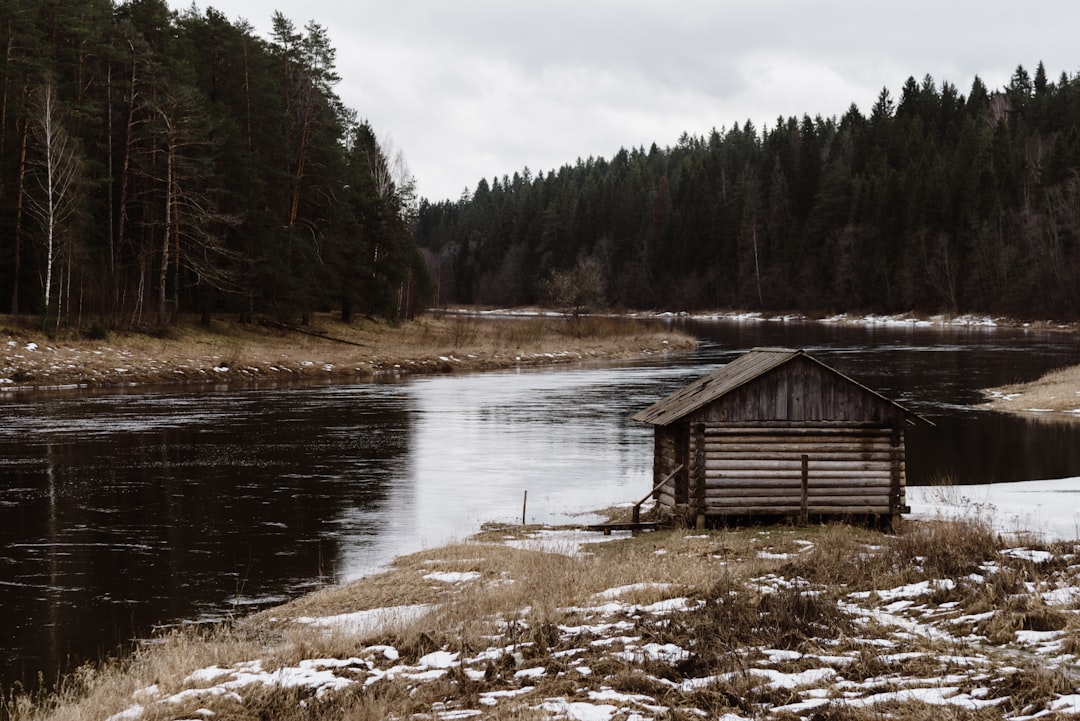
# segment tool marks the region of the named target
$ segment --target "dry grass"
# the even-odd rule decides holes
[[[882,545],[882,537],[869,531],[857,531],[840,526],[832,526],[822,533],[813,549],[782,567],[785,574],[799,576],[811,582],[856,591],[877,588],[889,588],[929,578],[947,578],[960,577],[977,572],[981,565],[996,558],[1000,541],[990,526],[980,521],[960,519],[952,521],[929,521],[906,524],[905,531]]]
[[[1009,385],[985,390],[988,400],[985,407],[996,410],[1025,413],[1038,413],[1053,412],[1055,417],[1080,417],[1076,413],[1080,408],[1080,366],[1072,366],[1053,371],[1034,381]]]
[[[167,332],[154,334],[112,332],[103,340],[91,340],[70,335],[50,338],[8,317],[0,317],[0,389],[13,387],[98,386],[161,383],[253,382],[278,383],[296,380],[370,376],[397,373],[428,373],[538,365],[594,359],[634,357],[645,354],[693,349],[697,341],[686,335],[663,330],[657,325],[624,318],[568,319],[538,317],[498,318],[461,315],[426,316],[397,326],[365,320],[344,324],[329,315],[317,317],[302,333],[280,328],[216,320],[207,328],[192,322],[168,328]]]
[[[541,544],[541,529],[490,529],[470,541],[405,556],[385,573],[311,595],[220,628],[176,631],[139,650],[132,658],[95,670],[84,669],[55,696],[13,699],[6,710],[14,720],[107,718],[142,698],[160,698],[212,684],[189,679],[193,672],[213,666],[229,670],[259,658],[263,670],[294,668],[310,659],[352,659],[354,664],[337,675],[367,681],[436,652],[459,654],[460,662],[424,681],[398,676],[318,694],[314,690],[271,684],[244,686],[240,695],[195,693],[174,702],[147,704],[140,719],[193,718],[209,709],[220,718],[322,719],[433,718],[455,709],[484,709],[483,719],[551,718],[556,702],[587,701],[592,693],[618,693],[665,712],[653,716],[675,719],[736,713],[750,719],[801,699],[804,684],[772,685],[764,674],[813,674],[826,669],[822,658],[843,658],[837,672],[877,692],[904,687],[905,679],[923,679],[932,686],[944,674],[964,672],[968,664],[940,659],[986,656],[985,693],[1003,699],[1003,707],[978,710],[895,699],[859,709],[833,699],[812,711],[814,719],[1000,719],[1003,708],[1032,714],[1075,686],[1075,677],[1014,646],[1015,630],[1077,630],[1077,611],[1050,605],[1032,588],[1076,583],[1075,555],[1034,563],[1002,554],[999,538],[978,522],[909,523],[894,537],[846,525],[659,532],[586,547],[587,554]],[[969,647],[956,636],[908,635],[898,658],[884,655],[901,632],[873,614],[879,590],[944,579],[953,582],[922,596],[918,619],[994,611],[952,630],[984,639]],[[428,611],[375,631],[321,629],[295,620],[421,604]],[[641,651],[649,645],[686,650],[670,660]],[[685,599],[677,613],[645,610],[672,599]],[[543,668],[539,677],[521,678],[521,670]],[[437,574],[468,574],[450,583]],[[687,686],[687,678],[715,680]],[[615,610],[598,611],[617,597]],[[496,703],[484,694],[507,693]],[[800,717],[783,711],[774,718]]]

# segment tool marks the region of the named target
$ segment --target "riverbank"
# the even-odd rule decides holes
[[[779,313],[766,313],[755,311],[719,310],[704,312],[697,312],[632,314],[636,317],[665,318],[679,317],[700,320],[724,320],[749,323],[756,322],[774,323],[795,322],[810,322],[826,324],[900,328],[962,328],[975,329],[1018,328],[1036,331],[1052,331],[1071,332],[1080,331],[1080,323],[1049,320],[1023,320],[998,316],[967,314],[956,315],[942,314],[903,313],[891,314],[807,314],[799,312]]]
[[[14,721],[93,718],[120,721],[168,718],[383,719],[568,719],[606,721],[709,717],[735,721],[754,718],[924,719],[932,717],[1025,719],[1079,715],[1080,547],[1074,542],[1003,541],[985,518],[965,507],[957,518],[909,521],[893,537],[855,526],[749,527],[704,532],[662,531],[633,537],[534,527],[492,528],[472,539],[400,558],[385,572],[321,592],[218,628],[178,630],[143,646],[128,660],[77,672],[58,696],[16,699],[7,710]]]
[[[1080,419],[1080,364],[1053,371],[1034,381],[988,389],[985,391],[987,398],[986,408],[999,411],[1029,414],[1051,414]]]
[[[59,336],[51,338],[8,317],[0,316],[0,390],[198,383],[278,383],[304,379],[369,379],[381,375],[481,370],[632,357],[693,350],[698,342],[686,334],[661,329],[658,324],[623,318],[567,318],[561,317],[493,318],[470,315],[429,315],[397,325],[365,320],[344,324],[330,316],[318,316],[310,327],[292,328],[214,320],[208,328],[189,321],[155,334],[112,332],[98,340]]]

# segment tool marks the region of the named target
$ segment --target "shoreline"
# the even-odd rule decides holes
[[[541,317],[502,320],[475,316],[426,316],[395,326],[366,320],[344,325],[330,317],[319,317],[311,329],[292,329],[215,320],[208,329],[190,323],[167,329],[165,337],[116,332],[101,340],[51,338],[0,317],[0,397],[18,392],[221,384],[277,384],[301,381],[342,380],[366,381],[397,376],[534,367],[556,364],[646,357],[657,354],[689,352],[697,347],[697,340],[687,334],[651,327],[641,319],[560,319]]]
[[[665,312],[582,315],[578,318],[554,311],[532,308],[439,308],[398,326],[365,320],[344,325],[329,315],[317,316],[312,328],[300,329],[216,320],[206,329],[191,322],[166,329],[162,337],[136,332],[113,332],[106,339],[53,338],[26,326],[26,319],[0,315],[0,399],[19,393],[132,388],[169,388],[216,385],[272,386],[329,381],[370,381],[403,376],[537,367],[548,365],[637,358],[666,353],[685,353],[697,348],[697,340],[687,334],[655,327],[617,328],[620,324],[656,324],[678,320],[778,323],[794,322],[918,329],[949,329],[991,332],[999,328],[1068,333],[1080,331],[1080,322],[1028,321],[983,315],[859,314],[812,315],[797,313],[768,314],[754,311]],[[984,389],[985,401],[974,408],[1015,414],[1080,420],[1080,367],[1061,368],[1031,382]],[[564,332],[571,323],[581,324],[585,333]]]
[[[988,400],[978,408],[1028,416],[1043,416],[1076,420],[1080,420],[1080,365],[1073,365],[1054,370],[1033,381],[986,389],[982,391]]]
[[[1080,332],[1080,321],[1028,320],[982,314],[925,314],[910,312],[891,314],[853,314],[849,313],[813,314],[798,312],[781,312],[771,313],[725,309],[709,311],[671,311],[627,312],[616,316],[648,320],[714,320],[773,323],[795,322],[919,328],[985,329],[1008,328],[1044,331]],[[453,314],[505,317],[558,316],[562,314],[535,308],[500,308],[496,309],[446,309],[441,312]]]

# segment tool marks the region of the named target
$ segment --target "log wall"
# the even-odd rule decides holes
[[[654,470],[654,484],[658,482],[669,475],[682,461],[682,454],[677,447],[681,439],[678,427],[667,427],[657,426],[655,434]],[[657,503],[666,513],[672,513],[677,502],[685,503],[685,485],[686,469],[659,489],[656,494]],[[676,495],[684,496],[678,502]],[[677,495],[677,490],[683,492]]]
[[[681,441],[687,442],[685,481],[687,485],[685,499],[679,498],[678,489],[669,483],[657,493],[661,508],[672,512],[678,503],[688,503],[692,511],[706,516],[782,514],[815,515],[897,515],[905,510],[906,475],[902,425],[874,423],[774,422],[753,423],[690,422],[657,431],[657,469],[668,473],[676,464],[677,450]]]

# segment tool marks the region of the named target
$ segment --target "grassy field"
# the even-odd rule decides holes
[[[58,695],[11,698],[6,711],[17,721],[96,719],[119,721],[207,718],[342,719],[569,719],[621,721],[652,719],[1022,719],[1079,715],[1080,545],[1008,546],[978,519],[906,523],[895,536],[847,525],[743,527],[705,532],[674,530],[613,539],[593,534],[587,539],[554,529],[495,527],[468,541],[403,557],[386,572],[218,627],[177,631],[144,646],[129,659],[76,673]]]
[[[550,364],[691,350],[697,342],[685,334],[664,331],[658,324],[618,318],[586,317],[575,319],[542,317],[496,318],[465,315],[440,315],[394,325],[366,320],[344,325],[331,316],[318,316],[310,327],[290,328],[215,320],[208,328],[189,321],[156,334],[110,332],[97,340],[62,334],[50,337],[9,316],[0,316],[0,389],[82,385],[92,387],[158,383],[285,382],[299,378],[366,377],[390,373],[430,373]]]

